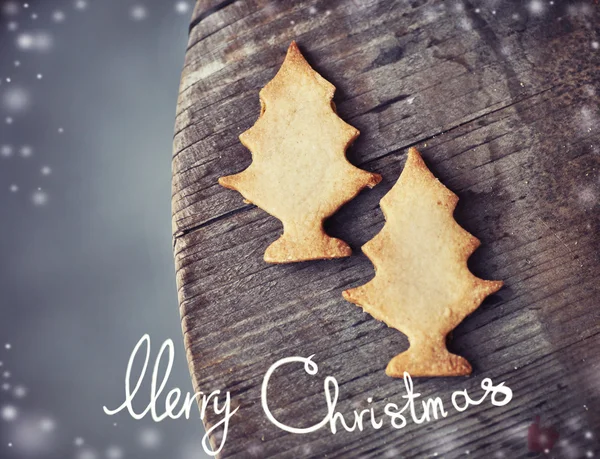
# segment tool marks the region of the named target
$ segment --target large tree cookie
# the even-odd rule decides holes
[[[460,227],[452,217],[459,198],[438,181],[426,166],[417,150],[411,147],[405,167],[398,181],[381,201],[381,208],[387,221],[381,232],[363,246],[363,251],[375,265],[376,276],[365,285],[342,292],[345,299],[360,306],[375,318],[406,334],[410,343],[409,349],[393,358],[387,366],[386,373],[393,377],[402,377],[405,370],[412,376],[457,376],[471,374],[471,366],[467,360],[448,351],[446,345],[446,337],[466,316],[474,311],[486,297],[502,288],[502,282],[482,280],[474,276],[467,267],[467,260],[480,244],[479,240]]]
[[[351,256],[351,249],[344,241],[328,236],[323,229],[323,222],[344,204],[352,199],[365,187],[373,187],[382,179],[379,175],[361,170],[349,163],[345,156],[346,148],[359,136],[359,131],[342,120],[335,112],[332,100],[336,88],[312,69],[300,52],[295,42],[292,42],[282,66],[274,78],[260,91],[261,113],[254,126],[240,135],[240,140],[252,153],[253,163],[241,173],[219,178],[221,186],[239,191],[246,199],[280,220],[283,224],[283,235],[266,249],[264,257],[266,262],[281,263]]]

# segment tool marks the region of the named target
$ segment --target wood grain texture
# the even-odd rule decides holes
[[[597,441],[583,439],[587,429],[600,435],[600,211],[600,50],[593,48],[599,40],[600,10],[593,2],[545,2],[541,14],[533,14],[526,3],[494,1],[298,1],[294,2],[201,0],[195,7],[178,103],[173,155],[173,231],[180,311],[190,369],[197,391],[230,390],[238,413],[234,416],[222,457],[433,457],[492,457],[500,450],[509,458],[528,457],[525,431],[535,415],[556,426],[564,443],[555,447],[555,457],[583,457],[588,449],[600,454]],[[373,266],[357,249],[381,230],[384,220],[377,203],[400,175],[408,146],[418,146],[430,170],[460,198],[455,217],[459,224],[483,242],[468,264],[477,277],[504,280],[505,287],[487,300],[455,330],[451,348],[475,366],[472,378],[415,379],[415,386],[423,396],[439,395],[447,402],[453,390],[476,390],[484,376],[513,388],[514,400],[504,408],[481,405],[428,424],[332,435],[326,428],[309,435],[289,435],[269,423],[260,406],[260,383],[269,366],[282,357],[315,355],[320,377],[308,377],[300,366],[276,374],[270,388],[270,403],[277,418],[300,427],[320,421],[325,409],[321,379],[333,374],[340,384],[339,412],[348,413],[366,405],[369,396],[378,407],[405,394],[402,383],[384,375],[388,360],[408,346],[403,335],[375,320],[341,297],[342,290],[363,284],[373,277]],[[261,261],[264,250],[282,231],[278,221],[217,184],[218,177],[242,171],[252,159],[237,137],[254,123],[260,111],[258,92],[275,74],[293,38],[313,67],[337,87],[335,100],[339,116],[362,132],[347,154],[352,164],[385,177],[378,187],[362,193],[327,222],[328,233],[349,242],[357,254],[347,259],[272,266]]]

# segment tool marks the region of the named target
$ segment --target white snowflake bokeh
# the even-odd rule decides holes
[[[175,11],[180,14],[186,14],[190,9],[190,4],[186,1],[178,1],[175,5]]]
[[[24,32],[17,35],[16,42],[17,48],[22,51],[31,51],[43,53],[49,52],[52,48],[54,40],[50,33],[43,31],[38,31],[36,32]]]
[[[18,86],[14,86],[5,89],[2,100],[4,108],[8,113],[20,113],[26,110],[29,106],[31,102],[31,98],[30,94],[27,90],[22,87]]]
[[[153,426],[148,426],[143,428],[139,431],[138,438],[138,442],[140,446],[144,449],[153,450],[159,448],[162,442],[162,435],[159,429]]]
[[[31,198],[32,202],[35,206],[43,206],[47,204],[49,198],[47,193],[44,191],[40,189],[33,191]]]
[[[541,0],[531,0],[528,5],[529,10],[532,15],[539,16],[543,14],[545,10],[546,6],[545,7],[545,2]]]
[[[18,416],[18,410],[15,406],[11,405],[6,405],[2,407],[0,411],[0,415],[2,419],[3,420],[8,422],[16,420]]]
[[[76,10],[84,10],[88,7],[88,3],[87,0],[76,0],[74,4]]]
[[[66,17],[66,15],[63,11],[59,10],[57,10],[52,13],[52,20],[55,22],[59,23],[65,21]]]
[[[33,154],[33,148],[29,145],[24,145],[20,147],[19,152],[20,156],[24,158],[28,158],[32,156]]]
[[[143,5],[142,4],[138,4],[133,6],[132,5],[130,12],[131,18],[136,21],[141,21],[147,18],[148,14],[147,8]]]
[[[5,158],[8,158],[12,156],[13,154],[13,149],[11,145],[4,145],[0,147],[0,155]]]
[[[105,455],[106,459],[123,459],[125,455],[123,449],[117,446],[112,445],[108,447],[105,453]]]
[[[22,385],[18,385],[14,387],[13,392],[14,397],[18,399],[21,399],[27,396],[27,389]]]

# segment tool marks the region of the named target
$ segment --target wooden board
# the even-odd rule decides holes
[[[600,454],[596,438],[600,433],[600,237],[600,93],[599,6],[591,2],[544,1],[539,13],[534,2],[342,1],[200,1],[195,7],[178,103],[173,155],[173,231],[180,311],[191,375],[198,391],[230,390],[238,411],[233,419],[222,457],[460,457],[527,457],[527,427],[536,415],[557,428],[562,442],[553,449],[554,457],[585,457],[587,450]],[[303,428],[319,421],[324,415],[323,377],[333,374],[341,385],[337,410],[346,414],[366,405],[369,396],[379,408],[391,400],[401,404],[404,385],[383,373],[388,360],[408,346],[404,336],[341,299],[342,289],[363,284],[373,276],[373,266],[358,249],[381,229],[384,220],[377,203],[400,175],[408,146],[417,145],[430,169],[461,198],[455,217],[459,223],[483,242],[468,264],[478,277],[504,280],[506,287],[490,298],[454,331],[452,349],[468,358],[475,368],[471,378],[415,379],[415,388],[424,396],[440,395],[446,401],[454,390],[476,391],[485,376],[513,388],[514,400],[504,408],[481,405],[428,424],[349,433],[323,430],[307,435],[293,435],[276,428],[265,416],[260,405],[260,386],[267,368],[282,357],[315,355],[320,374],[310,378],[298,364],[276,374],[270,387],[269,404],[280,421]],[[347,155],[356,166],[382,174],[383,184],[358,196],[327,223],[328,232],[349,242],[356,252],[350,259],[270,266],[261,260],[265,248],[282,232],[280,222],[217,184],[218,177],[242,171],[252,159],[237,137],[254,123],[260,111],[258,92],[274,75],[294,38],[313,67],[337,87],[335,100],[339,116],[362,131]],[[217,417],[209,416],[205,425],[213,425]],[[594,439],[583,438],[586,431],[594,432]]]

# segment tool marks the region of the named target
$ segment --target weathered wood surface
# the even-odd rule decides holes
[[[600,111],[599,7],[592,2],[543,2],[543,12],[534,15],[527,2],[427,1],[201,1],[196,5],[178,103],[173,160],[173,228],[179,299],[186,348],[194,384],[201,391],[230,390],[238,411],[232,422],[223,457],[439,457],[495,457],[527,457],[526,428],[536,414],[557,428],[563,441],[551,452],[556,457],[584,457],[587,450],[600,454],[596,440],[583,439],[586,429],[600,436],[600,236]],[[460,224],[483,241],[469,263],[473,273],[485,279],[503,279],[506,285],[455,330],[452,348],[474,364],[474,375],[466,379],[415,379],[416,389],[424,396],[439,395],[447,401],[452,391],[466,388],[475,391],[484,377],[504,382],[515,391],[512,403],[501,408],[482,405],[431,423],[397,430],[390,428],[332,435],[326,428],[307,436],[287,434],[269,423],[260,406],[260,385],[267,368],[281,357],[315,355],[320,377],[308,377],[300,366],[276,374],[270,393],[271,406],[281,421],[308,427],[323,417],[322,377],[333,374],[341,385],[338,409],[345,414],[365,405],[369,395],[379,407],[404,395],[403,384],[383,373],[389,359],[408,346],[404,337],[342,299],[341,290],[364,283],[373,276],[373,267],[358,249],[384,225],[378,203],[400,174],[408,146],[417,145],[430,169],[461,198],[455,217]],[[355,165],[383,175],[383,184],[361,194],[328,222],[328,232],[349,242],[357,254],[348,259],[270,266],[261,260],[265,248],[282,230],[278,221],[217,184],[217,177],[241,171],[251,162],[250,153],[238,142],[238,135],[253,124],[259,113],[258,90],[274,76],[293,38],[314,68],[338,87],[335,100],[339,116],[362,131],[348,156]]]

